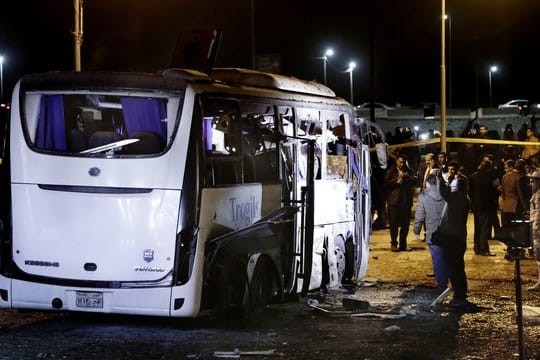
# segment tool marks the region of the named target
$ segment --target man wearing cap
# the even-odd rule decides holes
[[[539,271],[539,278],[537,282],[532,286],[527,289],[530,291],[540,291],[540,169],[536,169],[532,174],[528,175],[531,188],[532,195],[529,203],[530,207],[529,213],[531,225],[531,235],[533,243],[534,253]]]

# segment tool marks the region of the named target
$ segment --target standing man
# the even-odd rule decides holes
[[[525,145],[522,151],[521,158],[525,160],[529,160],[535,167],[539,165],[538,157],[540,150],[540,146],[535,144],[533,145]],[[525,141],[527,142],[538,143],[540,140],[536,137],[535,133],[534,128],[530,127],[526,131],[526,137]]]
[[[501,183],[502,208],[501,211],[501,226],[510,226],[512,221],[518,219],[523,220],[523,215],[529,208],[528,200],[526,190],[520,186],[520,180],[523,175],[514,167],[515,161],[510,159],[506,161],[504,166],[505,172],[502,178]]]
[[[491,162],[483,160],[476,171],[469,177],[469,194],[471,201],[471,208],[474,218],[474,252],[476,255],[489,256],[495,255],[490,252],[488,240],[491,238],[491,231],[492,227],[491,220],[491,213],[493,205],[493,198],[498,196],[497,190],[493,188],[491,174]]]
[[[439,152],[437,157],[438,161],[438,165],[444,175],[445,174],[448,172],[448,163],[447,165],[448,160],[446,152],[440,151],[442,152]]]
[[[434,170],[426,179],[426,189],[420,193],[418,199],[416,209],[413,232],[418,239],[422,228],[425,225],[426,235],[426,242],[432,258],[433,273],[440,293],[447,289],[448,282],[448,274],[446,264],[443,255],[443,248],[437,245],[432,243],[431,239],[433,234],[438,228],[445,203],[441,195],[437,186],[437,179],[436,172],[439,170]]]
[[[524,220],[524,214],[528,211],[529,205],[529,199],[527,196],[527,189],[523,187],[523,183],[521,180],[524,176],[514,167],[515,161],[510,159],[504,163],[505,174],[503,176],[501,180],[501,195],[502,199],[501,216],[501,227],[510,226],[514,220]],[[511,248],[507,247],[505,259],[513,262],[514,258]],[[524,162],[523,158],[518,160]],[[524,253],[519,255],[524,257]]]
[[[453,309],[464,312],[475,312],[480,311],[480,308],[467,300],[468,285],[465,270],[464,256],[466,248],[467,232],[467,220],[469,209],[469,199],[467,195],[467,184],[465,180],[458,177],[456,182],[456,186],[451,188],[444,180],[441,173],[438,176],[439,190],[442,197],[447,202],[447,207],[443,213],[438,233],[442,236],[449,239],[448,243],[444,247],[443,254],[447,267],[450,280],[454,294],[453,300],[448,305]]]
[[[384,186],[387,194],[388,218],[390,228],[391,244],[391,251],[395,252],[407,250],[407,239],[411,217],[411,210],[413,202],[413,192],[416,185],[416,179],[413,172],[407,165],[407,157],[403,154],[398,154],[395,165],[390,168],[385,175]],[[398,234],[399,236],[399,244],[398,241]]]
[[[420,181],[420,188],[423,192],[426,188],[426,184],[428,176],[431,174],[434,169],[438,167],[436,162],[435,155],[432,153],[427,153],[425,156],[425,163],[420,169],[418,173],[418,177]]]
[[[530,209],[531,235],[533,244],[534,252],[539,272],[539,278],[537,282],[532,286],[527,289],[530,291],[540,291],[540,172],[537,168],[532,174],[528,175],[531,188],[532,194],[530,201]]]

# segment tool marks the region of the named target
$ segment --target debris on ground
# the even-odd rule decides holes
[[[360,310],[365,311],[369,309],[370,305],[368,301],[362,300],[352,297],[345,297],[342,299],[342,303],[343,307],[349,310]]]
[[[540,325],[540,307],[524,305],[522,305],[522,307],[523,321],[528,325]]]
[[[275,349],[259,351],[241,351],[238,349],[234,349],[234,351],[215,351],[214,353],[214,357],[221,358],[239,358],[242,356],[277,356],[281,353],[277,353]]]
[[[386,327],[383,332],[385,336],[395,336],[400,334],[401,333],[401,329],[399,326],[395,325],[391,325],[391,326]]]
[[[441,303],[448,295],[451,289],[452,288],[447,287],[430,305],[432,308]]]
[[[352,317],[372,317],[384,319],[399,319],[404,318],[408,315],[404,313],[397,314],[383,313],[356,313],[349,315]]]

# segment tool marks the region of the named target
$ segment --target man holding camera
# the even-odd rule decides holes
[[[384,186],[386,191],[388,210],[388,220],[390,229],[391,243],[391,252],[407,251],[407,239],[411,218],[411,210],[413,203],[413,194],[416,184],[416,178],[413,172],[407,165],[407,157],[403,154],[398,154],[395,165],[386,172]],[[398,244],[398,234],[399,236],[399,247]]]

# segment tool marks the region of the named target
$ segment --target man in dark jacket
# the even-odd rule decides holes
[[[468,288],[465,270],[464,256],[466,248],[467,232],[467,219],[470,206],[470,201],[467,195],[467,183],[464,179],[457,177],[456,186],[451,188],[444,180],[441,173],[438,176],[440,194],[447,203],[447,207],[443,212],[437,235],[449,239],[443,246],[444,250],[443,253],[454,295],[453,299],[449,305],[453,309],[465,312],[475,312],[481,310],[478,306],[472,303],[467,300],[467,292]]]
[[[488,161],[482,161],[475,172],[469,178],[469,194],[471,201],[471,205],[474,218],[474,252],[476,255],[489,256],[495,255],[490,252],[488,240],[491,238],[491,215],[494,199],[498,198],[499,193],[493,184],[493,177],[491,169],[491,163]]]
[[[396,164],[389,169],[385,175],[384,186],[387,194],[388,216],[388,220],[390,228],[391,246],[391,251],[407,251],[407,239],[411,217],[411,210],[413,202],[413,193],[416,183],[416,178],[413,172],[407,165],[407,157],[403,154],[399,154],[396,160]],[[398,234],[399,236],[399,248],[398,245]]]

